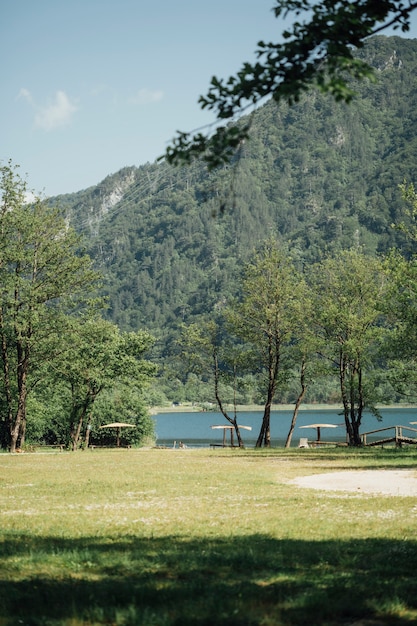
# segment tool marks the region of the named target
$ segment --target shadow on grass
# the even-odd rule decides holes
[[[320,625],[351,624],[362,619],[375,619],[378,624],[409,625],[417,623],[417,598],[415,582],[417,567],[417,541],[391,541],[380,539],[316,542],[273,539],[258,534],[257,536],[193,540],[177,537],[147,539],[123,536],[116,540],[88,537],[72,540],[26,536],[6,536],[0,544],[0,625],[111,624],[158,626],[275,625]]]

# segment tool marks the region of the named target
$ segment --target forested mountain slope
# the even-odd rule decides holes
[[[148,328],[159,338],[162,353],[167,351],[179,325],[207,313],[235,293],[237,274],[256,244],[272,235],[287,243],[293,256],[301,264],[307,264],[334,250],[359,245],[374,253],[405,244],[400,233],[391,226],[400,219],[404,206],[398,186],[405,181],[417,183],[417,41],[393,37],[374,37],[360,53],[376,68],[376,81],[357,84],[357,98],[348,106],[316,92],[307,93],[298,104],[290,108],[269,102],[253,114],[251,140],[246,143],[232,165],[210,173],[199,163],[178,170],[161,163],[125,168],[91,189],[51,199],[60,204],[75,227],[85,233],[88,247],[105,277],[105,292],[109,300],[108,316],[124,330]]]

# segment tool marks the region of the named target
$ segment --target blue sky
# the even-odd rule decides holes
[[[2,61],[2,96],[0,100],[0,160],[6,162],[10,157],[27,177],[29,188],[48,196],[78,191],[95,184],[125,166],[152,162],[161,155],[177,130],[192,130],[214,121],[211,113],[201,111],[197,101],[200,94],[205,94],[212,76],[226,77],[238,70],[244,61],[253,59],[258,40],[277,40],[283,27],[271,12],[274,0],[91,0],[0,0],[0,57]],[[415,15],[412,31],[406,36],[417,37],[417,19]]]

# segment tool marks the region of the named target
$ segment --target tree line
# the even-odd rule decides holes
[[[274,239],[265,241],[244,269],[239,285],[239,296],[221,307],[206,319],[185,328],[180,343],[180,355],[194,372],[209,381],[213,389],[213,395],[224,416],[235,428],[239,446],[243,444],[237,420],[236,402],[249,372],[255,376],[264,407],[262,424],[255,446],[270,446],[271,406],[281,388],[295,381],[294,414],[285,446],[290,446],[298,411],[309,386],[322,377],[336,379],[338,387],[338,399],[342,404],[348,443],[352,446],[361,446],[360,428],[364,411],[370,411],[380,420],[377,405],[387,400],[395,392],[403,396],[415,394],[415,360],[417,356],[416,320],[417,302],[417,260],[415,256],[406,259],[395,251],[379,256],[369,256],[358,245],[341,251],[307,267],[300,267],[291,255],[291,250]],[[403,189],[414,218],[416,214],[417,197],[412,185]],[[222,383],[234,389],[231,412],[223,395]]]
[[[26,183],[19,175],[18,168],[10,162],[0,168],[1,201],[0,206],[0,353],[1,368],[0,389],[0,446],[12,452],[24,448],[27,440],[62,444],[74,450],[82,445],[88,445],[93,425],[101,424],[114,414],[136,426],[130,440],[137,442],[152,434],[152,425],[147,414],[142,391],[155,373],[155,366],[145,356],[154,341],[147,331],[121,333],[117,326],[100,316],[105,304],[97,295],[100,277],[90,258],[83,250],[80,238],[64,219],[60,212],[38,197],[29,201]]]
[[[306,266],[288,244],[272,236],[264,242],[244,266],[232,297],[220,300],[189,324],[185,324],[177,348],[182,370],[204,382],[210,390],[207,398],[216,402],[224,416],[235,427],[239,444],[243,445],[236,412],[239,397],[252,385],[265,408],[256,446],[270,446],[271,406],[283,389],[293,386],[294,414],[286,445],[290,445],[297,413],[311,386],[321,380],[336,380],[350,446],[360,445],[360,426],[365,409],[379,416],[377,405],[396,395],[415,394],[415,361],[417,353],[417,260],[415,254],[402,255],[397,251],[372,256],[353,240],[351,247],[328,255],[318,262]],[[0,383],[1,446],[13,452],[30,442],[59,443],[72,449],[108,441],[112,433],[100,431],[99,426],[119,420],[136,426],[125,437],[134,444],[154,435],[146,406],[153,401],[149,388],[157,369],[150,357],[154,339],[146,330],[124,332],[102,316],[105,304],[98,294],[102,278],[81,246],[81,239],[56,210],[39,198],[27,202],[27,187],[11,163],[1,168],[0,243],[0,348],[2,371]],[[405,206],[404,219],[395,226],[411,244],[416,240],[417,195],[412,184],[401,189]]]

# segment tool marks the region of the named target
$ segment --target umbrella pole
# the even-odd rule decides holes
[[[320,427],[318,427],[317,430],[317,440],[319,443],[321,434],[320,430]]]

